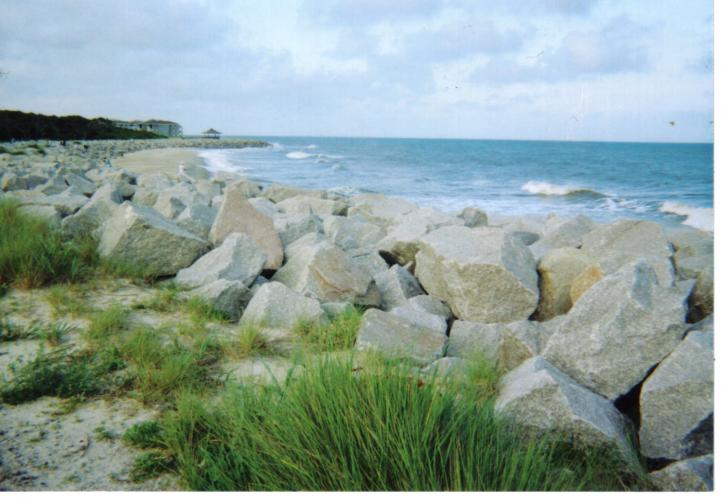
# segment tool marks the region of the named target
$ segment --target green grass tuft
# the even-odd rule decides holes
[[[185,306],[193,322],[197,323],[216,322],[228,322],[229,318],[225,313],[216,309],[207,301],[199,297],[193,296],[186,301]]]
[[[172,458],[162,451],[158,450],[151,450],[142,453],[135,458],[130,475],[130,479],[136,483],[151,479],[158,476],[163,473],[171,470],[173,466],[173,462]]]
[[[155,448],[163,445],[162,428],[158,422],[154,421],[144,421],[130,427],[123,435],[123,441],[128,445],[144,449],[151,448]]]
[[[257,325],[249,323],[243,323],[240,328],[237,335],[230,341],[224,343],[223,348],[224,354],[228,357],[234,359],[242,359],[257,355],[272,354],[277,353],[261,334],[261,328]]]
[[[130,310],[120,305],[112,305],[108,309],[94,313],[91,317],[91,321],[83,336],[88,343],[92,345],[104,344],[110,339],[128,331],[129,327]]]
[[[27,288],[34,288],[54,283],[75,282],[86,280],[97,261],[96,244],[90,238],[86,238],[66,241],[58,230],[42,219],[21,213],[16,201],[8,199],[0,199],[0,285],[11,285]]]
[[[354,346],[362,317],[363,312],[354,307],[350,306],[342,312],[334,317],[327,323],[320,323],[305,321],[300,321],[295,325],[294,332],[309,346],[319,351],[330,351],[351,349]]]
[[[641,484],[609,455],[597,451],[583,452],[553,439],[532,440],[515,432],[495,413],[491,399],[479,403],[454,391],[445,391],[434,380],[423,384],[407,370],[392,366],[376,371],[356,370],[353,362],[329,359],[305,367],[301,374],[280,386],[239,386],[231,388],[213,402],[192,394],[181,395],[174,410],[162,420],[164,441],[177,470],[192,490],[353,491],[471,491],[624,489],[637,487]]]
[[[17,404],[36,399],[43,396],[54,396],[64,398],[78,397],[82,398],[100,394],[109,387],[109,374],[124,367],[116,352],[108,351],[93,353],[87,351],[72,353],[62,348],[48,353],[41,350],[34,359],[24,364],[11,366],[12,378],[0,385],[0,400],[9,404]]]

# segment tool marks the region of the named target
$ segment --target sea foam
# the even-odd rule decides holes
[[[316,155],[311,154],[301,151],[294,151],[286,154],[286,157],[290,159],[304,159],[309,158]]]
[[[713,208],[695,207],[676,202],[670,202],[668,201],[663,203],[659,209],[660,212],[673,214],[685,217],[687,218],[682,223],[698,229],[714,232],[714,217]]]
[[[201,157],[204,161],[206,169],[212,172],[222,171],[233,172],[243,171],[244,169],[234,162],[229,158],[227,150],[214,150],[205,149],[196,151],[199,157]]]
[[[547,196],[565,196],[577,194],[588,194],[601,197],[606,195],[590,189],[573,185],[558,185],[541,181],[527,181],[521,188],[522,190],[532,194]]]

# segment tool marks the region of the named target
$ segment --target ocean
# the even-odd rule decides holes
[[[552,213],[564,216],[583,214],[601,222],[624,218],[656,220],[667,225],[685,224],[705,230],[713,230],[713,144],[571,142],[476,140],[300,137],[254,137],[272,143],[268,149],[204,150],[199,151],[211,170],[237,171],[262,184],[281,183],[303,187],[328,189],[347,194],[375,192],[403,198],[450,213],[456,213],[468,206],[478,207],[492,214],[512,216],[532,214],[545,215]]]

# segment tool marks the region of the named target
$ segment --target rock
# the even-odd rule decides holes
[[[250,300],[251,296],[250,290],[240,281],[231,281],[224,279],[219,279],[206,284],[193,290],[185,295],[199,297],[207,302],[215,309],[223,313],[231,320],[235,321],[239,319],[243,306]]]
[[[223,201],[209,233],[209,238],[213,244],[217,244],[224,240],[227,235],[233,232],[246,234],[263,250],[268,258],[263,268],[271,270],[279,269],[283,261],[283,249],[281,241],[274,227],[272,219],[258,212],[247,200],[238,184],[234,184],[226,189]]]
[[[308,233],[302,236],[284,248],[285,257],[286,263],[293,259],[297,255],[321,242],[326,242],[327,240],[323,234],[316,232]]]
[[[91,234],[99,228],[107,219],[111,217],[118,206],[122,201],[122,197],[114,185],[110,184],[106,184],[99,188],[86,204],[75,214],[67,217],[62,222],[61,227],[65,235],[71,237],[87,235]]]
[[[336,216],[327,219],[324,224],[324,231],[328,239],[344,250],[371,247],[380,241],[385,235],[385,230],[379,226],[367,222],[360,218]]]
[[[455,321],[452,325],[448,344],[447,355],[465,358],[475,358],[481,355],[494,362],[498,363],[499,367],[505,371],[513,369],[529,358],[538,354],[538,347],[537,330],[534,335],[530,335],[531,330],[519,328],[513,329],[503,324],[488,324],[464,321]]]
[[[207,249],[207,243],[203,240],[176,225],[148,207],[137,206],[129,202],[123,202],[100,229],[99,253],[103,256],[133,263],[159,276],[175,275],[178,270],[188,266]]]
[[[471,207],[467,207],[462,210],[458,217],[463,220],[465,226],[471,228],[487,226],[488,224],[488,219],[487,214],[483,211],[477,208]]]
[[[428,295],[418,295],[407,299],[407,303],[412,307],[428,313],[437,315],[442,317],[446,320],[450,319],[452,315],[450,308],[441,301]]]
[[[347,213],[349,217],[357,216],[384,228],[390,225],[400,216],[410,212],[419,208],[416,204],[400,199],[387,197],[380,194],[364,194],[352,196],[350,200],[350,207]]]
[[[178,168],[179,176],[180,178],[193,182],[199,180],[205,180],[210,179],[211,175],[209,171],[201,166],[180,164]]]
[[[388,264],[382,258],[377,251],[363,248],[352,249],[345,252],[347,256],[351,259],[353,263],[363,270],[368,275],[372,276],[385,271],[389,268]]]
[[[447,330],[447,322],[443,317],[426,312],[413,307],[407,303],[393,308],[389,311],[390,313],[407,320],[416,325],[421,326],[440,333],[440,334],[445,335]]]
[[[423,292],[414,276],[406,269],[397,265],[392,266],[392,267],[374,275],[374,279],[381,296],[381,307],[385,310],[389,310],[393,308],[407,304],[407,299],[422,294]]]
[[[219,181],[215,180],[196,180],[193,184],[197,192],[207,200],[211,200],[215,197],[221,195],[222,191],[223,184]]]
[[[276,282],[270,282],[262,285],[254,295],[244,311],[241,321],[270,328],[292,329],[301,321],[319,322],[323,321],[324,313],[318,301],[297,293],[280,283]]]
[[[96,185],[81,175],[73,173],[67,173],[62,177],[66,185],[73,188],[77,192],[84,195],[88,196],[92,196],[96,189]]]
[[[640,396],[641,426],[639,436],[642,455],[651,458],[680,459],[713,452],[713,439],[711,421],[713,417],[713,393],[714,373],[713,328],[707,331],[691,331],[669,356],[662,361],[643,384]]]
[[[649,477],[655,486],[662,491],[693,492],[697,492],[713,491],[713,479],[714,475],[713,464],[713,454],[697,457],[672,463],[664,468],[650,473]]]
[[[274,215],[273,220],[274,227],[278,234],[283,246],[286,247],[301,237],[311,232],[322,233],[322,222],[317,215],[309,213],[280,213]]]
[[[616,271],[626,264],[645,258],[654,267],[660,283],[664,286],[671,286],[673,282],[672,248],[659,224],[651,221],[635,220],[621,220],[612,224],[598,227],[584,236],[582,248],[597,260],[604,274],[610,274]]]
[[[47,196],[38,191],[17,191],[13,192],[13,197],[19,200],[21,206],[26,205],[43,205],[52,207],[63,217],[71,215],[78,211],[84,205],[88,202],[88,198],[82,195],[71,192],[69,187],[67,190],[59,194]]]
[[[195,205],[210,206],[210,200],[204,197],[197,192],[193,186],[189,184],[179,183],[158,193],[157,199],[153,208],[166,217],[170,219],[176,218],[186,207]]]
[[[61,215],[54,206],[46,205],[22,205],[18,207],[18,211],[23,214],[39,218],[44,220],[49,223],[53,227],[57,227],[61,226]]]
[[[298,214],[339,215],[346,214],[347,206],[344,202],[337,200],[322,199],[317,197],[298,195],[283,200],[277,203],[277,208],[288,214]]]
[[[380,297],[370,275],[357,265],[339,248],[328,242],[321,242],[312,247],[304,248],[284,265],[273,277],[273,281],[279,282],[304,295],[314,297],[323,302],[347,301],[362,305],[375,305],[379,304]]]
[[[176,281],[179,285],[192,288],[202,286],[221,279],[240,282],[247,287],[251,285],[263,269],[266,257],[262,249],[247,235],[238,233],[230,233],[220,246],[202,256],[189,267],[179,271],[176,277]]]
[[[552,250],[543,257],[538,264],[540,299],[535,315],[539,321],[545,321],[559,315],[565,314],[572,307],[571,292],[571,286],[574,280],[589,267],[595,265],[593,258],[584,251],[575,248],[565,247]]]
[[[31,190],[47,182],[48,180],[47,176],[33,174],[23,175],[16,175],[16,173],[10,172],[5,172],[0,183],[0,187],[3,191],[26,190]]]
[[[603,272],[598,264],[592,264],[579,273],[570,283],[570,298],[571,306],[577,302],[578,300],[586,291],[603,278]]]
[[[539,356],[529,359],[503,377],[500,384],[500,392],[495,404],[496,410],[506,415],[517,426],[541,434],[553,431],[569,437],[575,442],[592,446],[617,447],[624,458],[632,459],[633,455],[627,436],[628,423],[611,402],[578,384],[572,379]]]
[[[248,198],[249,203],[259,212],[273,219],[275,215],[279,213],[279,211],[275,204],[265,198],[259,197]]]
[[[689,306],[690,310],[688,320],[690,322],[697,322],[713,313],[714,309],[714,272],[713,263],[710,266],[703,269],[699,272],[696,278],[696,283],[689,299]]]
[[[181,227],[198,236],[203,239],[207,239],[210,229],[213,224],[218,210],[207,205],[197,204],[187,206],[176,218],[175,222]]]
[[[245,179],[233,181],[226,186],[224,193],[226,193],[227,190],[232,189],[237,193],[241,193],[244,197],[249,199],[261,196],[262,190],[261,186],[258,183]]]
[[[461,319],[491,323],[496,322],[507,322],[528,318],[538,305],[538,289],[535,262],[528,249],[500,228],[479,228],[473,229],[457,226],[448,226],[435,230],[421,239],[421,249],[416,258],[416,275],[422,286],[429,294],[442,300],[450,306],[455,316]]]
[[[434,374],[439,379],[464,375],[466,369],[468,365],[467,361],[461,358],[451,357],[445,357],[438,359],[422,369],[422,373]]]
[[[444,333],[420,326],[398,316],[375,309],[368,309],[363,316],[357,338],[356,346],[357,350],[364,350],[369,349],[377,351],[387,357],[408,359],[420,365],[426,365],[441,357],[442,357],[447,339]]]
[[[644,379],[648,371],[672,351],[683,336],[686,310],[685,303],[688,291],[676,287],[666,288],[659,285],[654,269],[643,260],[628,265],[617,272],[604,278],[580,297],[548,341],[544,354],[546,358],[584,386],[610,399],[614,399],[626,393]]]
[[[414,262],[415,256],[419,250],[421,238],[430,232],[441,227],[456,225],[462,226],[463,221],[431,208],[422,208],[402,215],[395,219],[395,224],[389,228],[386,236],[378,243],[377,247],[381,253],[388,255],[397,262],[402,265]]]
[[[304,196],[318,198],[322,199],[327,197],[326,192],[322,190],[314,190],[276,184],[272,184],[265,189],[262,195],[275,203],[278,203],[294,196]]]
[[[499,221],[494,221],[497,223],[489,225],[499,225],[503,228],[505,232],[509,234],[523,245],[528,246],[532,245],[538,241],[543,233],[543,229],[545,222],[544,220],[531,216],[524,217],[516,217],[506,220],[501,225]]]
[[[121,169],[113,169],[106,177],[106,181],[114,184],[124,200],[127,200],[134,196],[137,184],[137,177],[131,173]]]
[[[578,248],[582,246],[584,237],[596,228],[596,224],[590,219],[583,215],[579,215],[571,219],[552,216],[547,219],[543,228],[543,234],[540,239],[533,244],[530,248],[535,257],[540,258],[547,254],[550,250],[567,247]]]

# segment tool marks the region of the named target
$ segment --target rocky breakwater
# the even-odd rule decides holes
[[[299,321],[323,322],[349,304],[366,308],[357,336],[356,349],[405,360],[427,371],[462,365],[482,355],[505,370],[495,408],[532,434],[555,432],[580,443],[618,450],[628,461],[642,457],[651,470],[651,481],[663,489],[711,489],[713,454],[713,234],[691,229],[666,230],[654,222],[625,220],[601,225],[582,216],[514,219],[494,218],[472,207],[455,216],[382,195],[343,196],[329,192],[276,185],[263,187],[233,174],[211,174],[201,169],[180,169],[177,175],[135,174],[95,162],[101,155],[136,148],[136,143],[82,143],[58,165],[37,166],[49,155],[63,156],[59,146],[42,156],[29,146],[23,160],[1,153],[3,196],[17,198],[27,210],[54,221],[69,234],[96,234],[101,253],[153,268],[155,275],[168,277],[233,318],[257,324],[270,342],[290,340]]]

